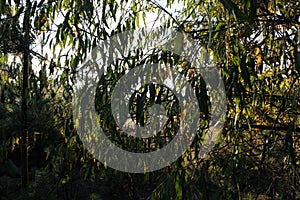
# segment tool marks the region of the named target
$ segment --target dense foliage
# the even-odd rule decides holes
[[[159,2],[150,0],[134,1],[89,0],[85,1],[71,0],[41,1],[0,0],[0,7],[0,158],[0,199],[295,199],[300,198],[300,72],[300,3],[296,0],[261,0],[192,0],[176,1],[170,0]],[[201,115],[201,123],[192,146],[173,164],[158,171],[142,174],[131,174],[114,170],[96,160],[84,147],[78,136],[72,113],[72,96],[76,71],[87,55],[101,41],[113,35],[124,31],[152,25],[167,27],[183,32],[201,44],[208,52],[219,70],[225,85],[227,102],[226,123],[218,142],[210,153],[204,156],[197,156],[209,121],[211,100],[204,81],[186,61],[171,52],[160,49],[155,50],[145,57],[142,51],[138,50],[114,63],[110,66],[107,74],[101,78],[97,92],[97,111],[100,117],[99,122],[110,138],[115,144],[129,151],[148,152],[163,147],[174,137],[179,124],[174,120],[169,120],[164,130],[151,140],[137,139],[126,137],[118,128],[112,119],[110,107],[111,90],[125,71],[143,63],[166,63],[188,77],[197,94]],[[130,110],[134,119],[142,125],[147,123],[147,106],[157,103],[163,105],[171,116],[178,116],[176,99],[170,90],[158,85],[151,84],[143,87],[132,96]],[[21,139],[28,130],[28,147]],[[28,172],[24,166],[25,158],[28,149]],[[149,25],[150,16],[155,16],[154,21]],[[24,179],[28,175],[29,181]]]

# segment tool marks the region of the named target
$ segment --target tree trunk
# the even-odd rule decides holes
[[[5,103],[5,90],[4,89],[5,87],[1,89],[1,103],[5,104],[3,103]]]
[[[29,180],[28,169],[28,119],[27,115],[28,109],[28,86],[29,76],[30,54],[29,50],[30,46],[30,34],[29,36],[30,28],[30,15],[31,5],[30,0],[26,0],[26,10],[24,18],[23,27],[24,34],[23,47],[23,75],[22,96],[22,105],[21,109],[22,115],[22,125],[21,144],[21,148],[22,178],[22,188],[27,188]]]

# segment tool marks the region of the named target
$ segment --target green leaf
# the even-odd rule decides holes
[[[140,25],[139,18],[140,20],[139,13],[137,13],[136,18],[135,17],[137,27],[140,28]]]
[[[249,12],[251,5],[251,1],[253,0],[246,0],[246,2],[244,4],[244,13],[248,13]]]

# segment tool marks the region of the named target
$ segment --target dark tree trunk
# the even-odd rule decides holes
[[[5,92],[4,88],[6,87],[2,88],[1,93],[1,103],[3,103],[4,105],[5,101]]]
[[[30,54],[29,50],[30,46],[30,34],[29,36],[30,28],[30,15],[31,5],[30,0],[26,0],[26,10],[24,18],[23,27],[24,34],[23,47],[23,75],[22,96],[22,108],[21,106],[22,114],[22,123],[21,144],[21,148],[22,178],[22,188],[27,188],[29,179],[28,170],[28,119],[27,115],[28,109],[28,88],[29,74],[30,58]]]

